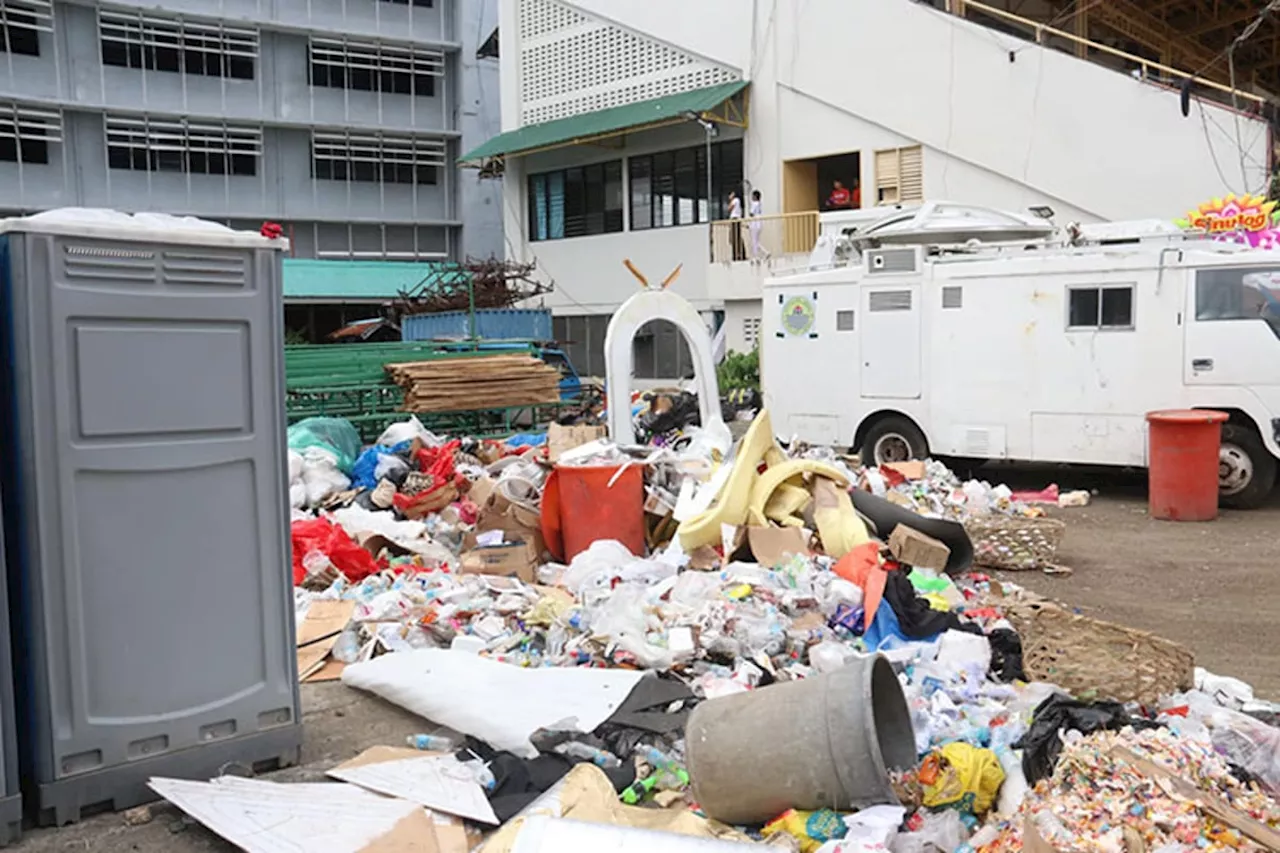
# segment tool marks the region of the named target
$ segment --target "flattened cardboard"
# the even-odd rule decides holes
[[[480,574],[506,576],[514,576],[525,582],[530,583],[534,581],[538,560],[532,547],[524,541],[514,541],[495,546],[478,547],[464,553],[461,558],[461,574]]]
[[[300,680],[304,683],[321,683],[341,680],[341,674],[348,664],[330,657],[324,660],[321,666],[309,675]]]
[[[603,438],[607,435],[607,428],[601,425],[592,426],[588,425],[564,426],[553,423],[548,428],[548,459],[553,463],[557,462],[564,453],[593,441]]]
[[[356,601],[317,600],[313,601],[302,624],[297,627],[297,668],[299,680],[304,681],[313,678],[324,669],[339,636],[350,622],[354,614]]]
[[[786,562],[795,555],[804,555],[809,553],[808,544],[810,536],[805,529],[793,527],[764,527],[752,526],[747,529],[747,540],[753,554],[760,566],[775,567]]]
[[[353,618],[356,607],[356,601],[327,600],[322,599],[313,601],[302,624],[298,626],[296,645],[300,648],[330,637],[335,639]]]

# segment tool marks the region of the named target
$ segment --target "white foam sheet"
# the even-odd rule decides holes
[[[206,827],[249,853],[356,853],[393,829],[398,822],[423,808],[419,804],[379,796],[355,785],[331,783],[307,784],[283,784],[232,777],[222,777],[206,782],[153,777],[150,788]]]
[[[430,649],[384,655],[369,662],[350,665],[342,672],[343,683],[372,693],[438,724],[478,738],[496,748],[531,758],[538,755],[529,738],[537,729],[573,718],[581,731],[591,731],[612,715],[644,676],[642,672],[611,669],[581,668],[549,668],[527,669],[452,650]]]
[[[327,775],[379,793],[414,802],[433,810],[493,825],[499,822],[482,788],[471,773],[452,755],[442,756],[425,756],[330,770]]]

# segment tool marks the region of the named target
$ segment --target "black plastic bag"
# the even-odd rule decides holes
[[[1019,635],[1010,628],[995,629],[987,636],[992,652],[990,671],[992,676],[1002,683],[1028,680],[1023,665],[1023,650]]]
[[[1086,734],[1104,730],[1117,731],[1129,726],[1136,728],[1156,728],[1156,723],[1143,719],[1130,717],[1122,704],[1107,701],[1090,703],[1081,702],[1066,696],[1056,694],[1046,699],[1036,708],[1030,729],[1013,748],[1024,750],[1022,761],[1024,774],[1029,784],[1051,776],[1062,748],[1059,731],[1074,730]]]

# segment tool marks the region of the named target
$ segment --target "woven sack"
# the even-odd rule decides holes
[[[1021,637],[1024,667],[1029,679],[1057,684],[1079,698],[1153,703],[1161,696],[1192,688],[1194,681],[1194,657],[1190,650],[1174,642],[1140,631],[1077,614],[1047,601],[1004,603],[1005,614]]]
[[[963,523],[974,547],[974,564],[983,567],[1008,570],[1033,570],[1052,565],[1066,527],[1064,521],[1048,518],[1023,518],[993,515],[974,516]]]

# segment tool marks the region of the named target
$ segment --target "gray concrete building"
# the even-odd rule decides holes
[[[497,62],[481,50],[497,25],[496,0],[160,0],[156,2],[65,0],[0,0],[0,214],[9,215],[71,205],[192,215],[255,230],[267,219],[280,223],[293,242],[295,257],[430,260],[502,253],[500,189],[454,167],[459,151],[490,137],[499,123]]]

